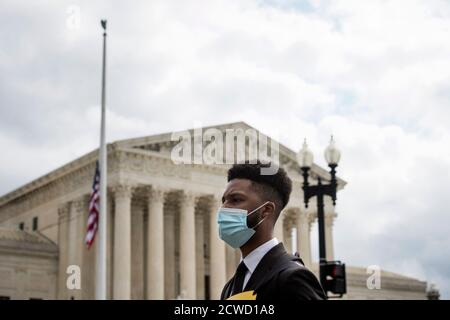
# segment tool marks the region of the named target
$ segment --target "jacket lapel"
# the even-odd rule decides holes
[[[251,276],[244,289],[244,291],[251,290],[255,290],[267,281],[274,275],[280,271],[286,266],[287,254],[282,243],[277,244],[277,245],[267,252],[258,264]]]
[[[221,300],[229,298],[231,294],[232,284],[234,280],[234,275],[226,284],[221,296]]]

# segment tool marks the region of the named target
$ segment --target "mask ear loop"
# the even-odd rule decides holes
[[[252,229],[256,229],[266,218],[267,217],[264,218],[253,227],[252,228]]]
[[[260,206],[255,209],[246,215],[249,216],[261,208],[265,205],[271,201],[267,201]]]
[[[249,214],[246,216],[250,216],[248,215],[252,214],[265,205],[271,201],[266,201],[264,204],[254,210]],[[266,216],[253,227],[250,229],[255,229],[268,217]]]

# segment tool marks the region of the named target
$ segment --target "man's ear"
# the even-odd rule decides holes
[[[271,215],[272,216],[276,215],[275,214],[276,206],[274,202],[271,201],[267,203],[265,207],[266,208],[263,213],[263,216],[264,218]]]

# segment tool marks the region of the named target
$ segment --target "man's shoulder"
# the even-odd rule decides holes
[[[279,281],[287,280],[296,275],[303,277],[311,277],[315,278],[315,275],[305,266],[299,256],[290,254],[284,250],[280,251],[280,253],[275,256],[270,257],[271,262],[267,261],[271,266],[268,268],[271,269],[272,276]]]
[[[287,267],[282,270],[278,275],[278,287],[286,294],[288,298],[297,299],[314,300],[326,299],[325,295],[319,281],[312,271],[303,265],[296,261],[289,261]]]
[[[312,277],[316,279],[316,278],[313,272],[308,269],[308,268],[297,261],[290,260],[285,263],[286,267],[282,270],[280,271],[279,276],[279,277],[283,279],[287,279],[287,280],[293,277]]]

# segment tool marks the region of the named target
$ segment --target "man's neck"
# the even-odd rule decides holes
[[[243,260],[249,253],[250,253],[261,245],[274,238],[272,237],[274,236],[270,235],[268,236],[252,239],[247,243],[241,247],[240,248]]]

